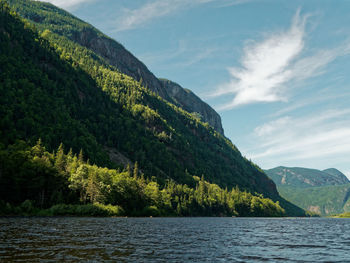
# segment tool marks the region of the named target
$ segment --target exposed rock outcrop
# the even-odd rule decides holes
[[[49,4],[43,4],[48,9],[52,8],[66,16],[71,18],[72,24],[66,24],[67,20],[61,21],[57,16],[58,23],[65,23],[65,35],[73,41],[89,49],[104,59],[106,63],[115,67],[121,72],[133,78],[138,81],[141,81],[143,85],[164,99],[182,108],[190,113],[199,113],[203,122],[207,122],[219,133],[224,134],[220,116],[209,105],[204,102],[192,92],[186,89],[173,82],[159,79],[139,60],[130,52],[119,43],[101,32],[87,23],[79,21],[82,26],[78,28],[74,21],[80,20],[62,10],[57,9]],[[39,14],[31,13],[23,14],[25,18],[30,20],[37,24],[43,30],[41,23],[45,23],[44,12]],[[48,29],[62,36],[62,32],[54,26]],[[24,6],[28,3],[23,2]]]
[[[171,102],[173,101],[171,99],[163,89],[161,84],[159,80],[155,77],[153,73],[149,71],[147,67],[120,44],[116,41],[106,36],[92,28],[88,27],[81,31],[76,31],[72,36],[72,40],[76,41],[81,45],[86,47],[90,49],[103,58],[110,64],[121,70],[119,71],[139,81],[142,80],[142,84],[163,98]]]
[[[212,108],[208,104],[203,101],[191,91],[182,87],[176,83],[166,79],[160,79],[163,87],[166,91],[168,95],[174,102],[177,105],[190,113],[195,113],[199,114],[202,121],[207,122],[217,131],[222,134],[225,134],[222,126],[221,119],[220,115]]]

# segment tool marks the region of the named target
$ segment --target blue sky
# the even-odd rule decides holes
[[[288,166],[298,166],[322,169],[333,167],[340,169],[350,177],[350,59],[350,1],[344,0],[292,0],[97,0],[50,0],[55,4],[66,9],[99,29],[122,44],[144,63],[156,76],[172,80],[193,91],[220,113],[226,134],[247,158],[251,159],[264,169],[281,165]]]

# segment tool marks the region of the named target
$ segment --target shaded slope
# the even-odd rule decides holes
[[[119,43],[108,37],[87,23],[79,19],[67,12],[58,8],[51,4],[42,2],[22,0],[8,0],[8,2],[14,10],[22,16],[36,24],[39,29],[47,29],[60,35],[63,35],[85,47],[92,50],[97,54],[103,58],[110,64],[114,66],[122,72],[138,81],[142,80],[145,85],[160,96],[168,100],[171,100],[163,90],[159,81],[147,68],[143,63],[136,58]]]

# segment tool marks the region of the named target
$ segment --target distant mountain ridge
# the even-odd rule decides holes
[[[265,170],[265,173],[274,181],[281,196],[303,208],[312,212],[322,215],[331,215],[350,211],[350,182],[344,174],[335,168],[331,168],[321,171],[321,170],[297,167],[285,167],[281,166],[269,170]]]
[[[275,182],[277,186],[281,185],[282,186],[305,187],[311,187],[333,185],[340,185],[350,183],[346,176],[338,170],[334,168],[330,168],[322,171],[320,170],[307,168],[295,167],[285,167],[281,166],[268,170],[264,170],[269,177]]]
[[[348,178],[340,171],[335,168],[329,168],[324,170],[323,171],[323,172],[327,172],[326,173],[334,176],[340,180],[346,182],[346,183],[350,182]]]

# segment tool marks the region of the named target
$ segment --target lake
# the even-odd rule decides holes
[[[294,218],[176,218],[86,218],[63,217],[59,218],[0,218],[0,262],[17,261],[28,262],[32,261],[53,262],[61,261],[74,262],[79,261],[102,262],[248,262],[350,262],[350,220],[346,219],[311,218],[306,219]]]

